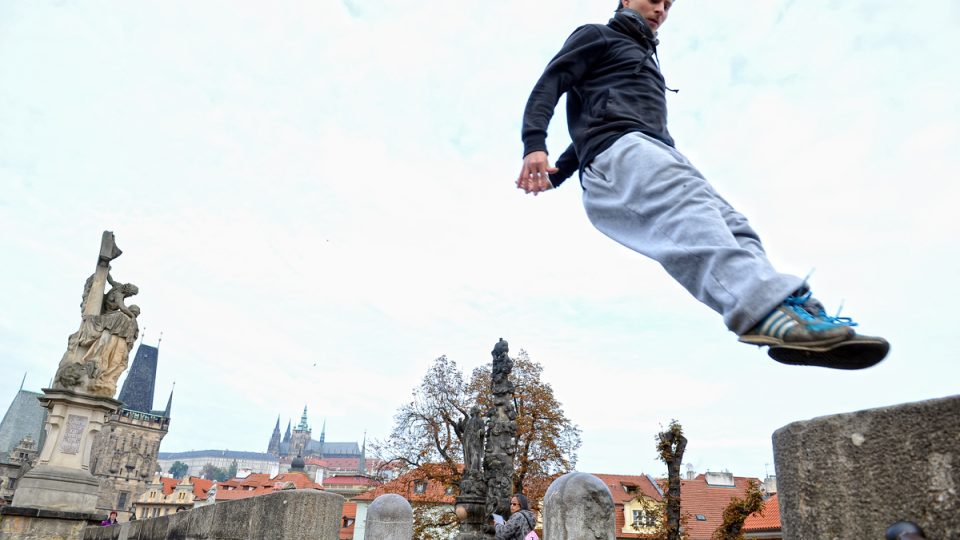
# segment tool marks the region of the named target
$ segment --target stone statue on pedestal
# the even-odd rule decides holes
[[[138,336],[138,306],[125,304],[128,298],[139,292],[134,284],[115,281],[110,273],[110,263],[122,254],[115,244],[113,232],[104,231],[95,273],[85,282],[80,328],[69,337],[67,350],[60,362],[51,388],[44,388],[39,400],[48,411],[45,426],[46,437],[34,467],[20,479],[11,505],[0,510],[0,514],[7,513],[0,521],[0,540],[11,540],[27,530],[38,531],[36,538],[62,538],[52,533],[65,527],[80,530],[88,523],[99,523],[104,517],[95,514],[100,482],[90,472],[93,441],[109,417],[123,405],[113,398],[118,379],[126,368],[130,350]],[[55,512],[55,519],[39,512]]]
[[[485,497],[486,487],[482,470],[484,449],[485,431],[485,423],[479,406],[475,405],[471,408],[469,416],[458,422],[456,429],[463,443],[464,469],[460,484],[461,495],[469,497]]]

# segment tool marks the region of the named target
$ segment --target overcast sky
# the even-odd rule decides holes
[[[939,0],[911,3],[876,1],[678,0],[660,35],[659,57],[669,86],[670,127],[679,147],[756,227],[780,270],[804,276],[832,312],[842,302],[864,333],[885,335],[894,347],[887,361],[862,373],[782,366],[726,331],[719,316],[695,301],[654,263],[614,243],[592,228],[583,213],[577,180],[535,198],[514,189],[523,151],[518,132],[527,95],[544,66],[576,26],[608,20],[614,0],[493,0],[482,2],[314,0],[272,2],[72,2],[60,0],[0,2],[0,280],[0,408],[11,402],[25,372],[30,391],[46,387],[79,320],[81,288],[95,265],[102,230],[113,230],[124,253],[113,265],[115,278],[137,284],[144,343],[160,345],[156,407],[161,409],[175,380],[172,426],[161,450],[220,449],[265,451],[276,418],[296,420],[306,403],[316,437],[325,418],[329,441],[385,437],[393,416],[435,357],[446,354],[467,371],[484,362],[500,336],[541,363],[568,416],[583,429],[580,471],[664,475],[654,449],[654,434],[672,419],[680,420],[690,440],[685,460],[696,468],[758,477],[774,472],[770,434],[792,420],[956,394],[960,383],[956,309],[960,294],[958,150],[960,146],[960,82],[955,55],[960,48],[960,2]],[[562,104],[547,141],[555,157],[568,144]]]

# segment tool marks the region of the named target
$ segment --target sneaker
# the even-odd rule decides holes
[[[856,334],[852,329],[853,323],[849,319],[814,315],[804,307],[806,303],[813,301],[817,306],[811,305],[811,309],[822,311],[822,304],[813,299],[809,291],[799,292],[784,299],[781,304],[749,331],[739,337],[739,341],[755,345],[784,346],[796,348],[828,346],[849,339]]]
[[[827,314],[825,308],[821,302],[811,296],[804,302],[802,306],[807,312],[816,317],[836,324],[853,327],[859,325],[849,317],[839,317],[840,309],[835,317]],[[808,296],[811,293],[807,292]]]

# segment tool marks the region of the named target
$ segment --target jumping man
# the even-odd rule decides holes
[[[685,156],[678,152],[667,128],[666,87],[657,59],[658,33],[674,4],[674,0],[620,0],[614,17],[606,25],[588,24],[574,31],[537,81],[525,108],[522,132],[524,159],[516,187],[533,194],[552,189],[579,170],[586,213],[596,228],[621,244],[659,262],[667,272],[699,300],[721,314],[727,327],[745,343],[770,347],[768,355],[783,363],[861,370],[884,359],[890,346],[881,338],[856,335],[852,319],[829,316],[801,278],[777,272],[767,258],[757,233],[713,188]],[[567,93],[567,119],[572,142],[551,167],[546,146],[547,128],[559,99]]]

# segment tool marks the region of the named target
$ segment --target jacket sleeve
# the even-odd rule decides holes
[[[593,63],[606,48],[606,40],[595,25],[585,25],[574,31],[557,54],[550,62],[532,90],[524,111],[522,131],[522,139],[524,146],[524,156],[534,151],[546,151],[547,128],[552,117],[560,96],[574,86],[588,71]]]
[[[558,187],[575,172],[579,169],[579,160],[574,145],[570,144],[557,160],[554,165],[560,170],[556,173],[550,174],[549,179],[554,188]]]
[[[521,540],[529,528],[524,515],[520,512],[516,512],[504,523],[495,525],[495,540],[513,540],[517,539]]]

